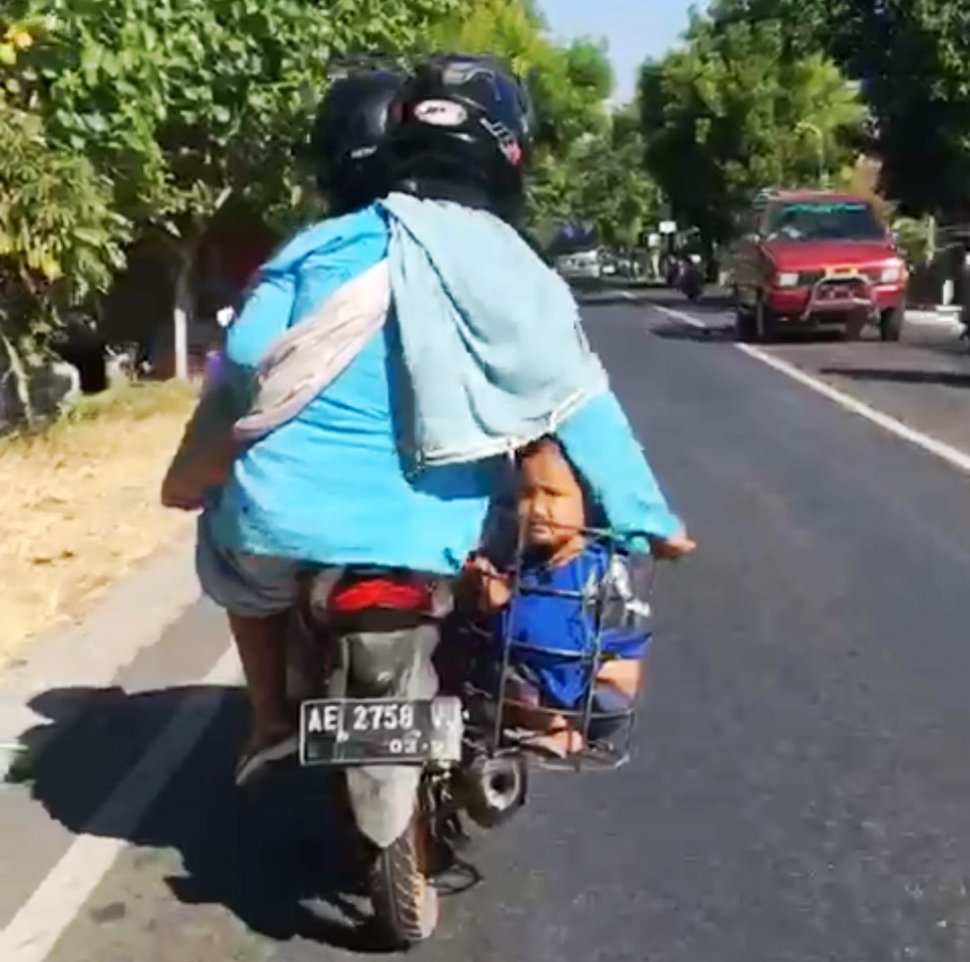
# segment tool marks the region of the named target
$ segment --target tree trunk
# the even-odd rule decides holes
[[[192,289],[191,276],[195,257],[196,245],[192,244],[181,250],[177,268],[173,316],[173,333],[174,375],[176,379],[185,381],[189,378],[188,355],[188,330],[194,315],[194,294]]]
[[[19,421],[24,421],[29,427],[34,425],[35,417],[30,395],[30,386],[27,372],[19,353],[10,339],[0,330],[0,342],[5,350],[9,363],[9,370],[5,373],[0,374],[0,424],[15,424]],[[9,414],[2,409],[7,380],[12,380],[13,392],[18,408]]]

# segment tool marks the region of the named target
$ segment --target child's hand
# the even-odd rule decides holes
[[[512,594],[508,576],[501,573],[490,560],[479,555],[472,558],[465,568],[476,578],[478,586],[478,605],[481,610],[488,612],[502,608],[509,604]]]
[[[694,552],[697,547],[696,542],[684,530],[668,539],[658,538],[651,538],[650,543],[653,556],[659,560],[677,560]]]

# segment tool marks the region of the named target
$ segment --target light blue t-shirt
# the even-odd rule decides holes
[[[283,557],[327,565],[378,564],[444,574],[454,573],[478,544],[497,468],[493,461],[426,469],[411,480],[399,454],[398,436],[409,405],[397,324],[392,315],[345,371],[295,418],[246,450],[236,461],[231,480],[217,493],[211,506],[213,535],[222,546],[259,555]],[[373,207],[364,211],[323,222],[297,236],[263,268],[259,284],[228,333],[226,351],[231,376],[241,382],[251,374],[271,344],[286,329],[308,315],[328,295],[387,256],[387,223]]]

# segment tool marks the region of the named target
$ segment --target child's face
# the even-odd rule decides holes
[[[518,513],[520,525],[524,525],[527,543],[531,546],[558,549],[583,538],[582,528],[586,525],[583,493],[571,467],[555,445],[547,444],[522,458],[520,466]]]

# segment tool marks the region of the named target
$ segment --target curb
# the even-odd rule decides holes
[[[116,677],[145,648],[156,642],[166,628],[201,596],[194,568],[194,527],[144,561],[135,570],[114,584],[82,623],[44,633],[28,644],[24,652],[0,670],[0,784],[24,750],[19,738],[31,729],[31,752],[35,754],[47,747],[54,730],[48,719],[31,710],[30,701],[41,692],[60,687],[108,687]],[[57,731],[77,721],[83,710],[79,708],[74,714],[58,720]]]
[[[957,330],[962,328],[959,310],[955,311],[945,307],[920,309],[914,308],[907,309],[905,316],[906,323],[916,326],[935,327]]]

